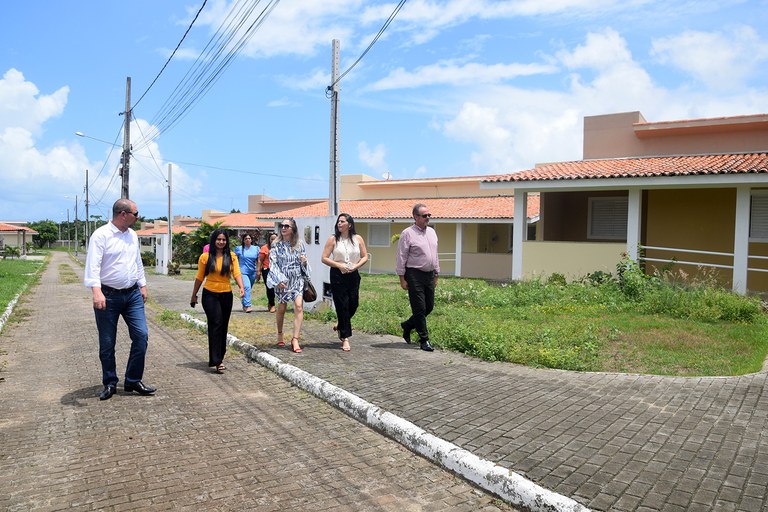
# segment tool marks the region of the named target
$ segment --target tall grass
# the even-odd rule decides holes
[[[436,292],[436,306],[428,321],[431,342],[439,347],[492,361],[512,362],[531,366],[583,371],[614,371],[680,375],[733,375],[759,371],[768,351],[768,321],[760,300],[753,297],[742,297],[707,283],[681,285],[667,281],[661,276],[646,276],[634,262],[621,261],[623,267],[615,279],[608,274],[588,276],[578,282],[568,284],[558,276],[549,279],[499,285],[473,279],[441,277]],[[401,335],[399,323],[410,315],[407,293],[401,289],[396,276],[364,275],[361,286],[361,305],[353,321],[353,328],[371,333]],[[309,315],[328,322],[335,322],[335,312],[329,310]]]
[[[16,259],[0,259],[0,313],[4,312],[12,299],[35,280],[37,273],[44,265],[43,261]]]

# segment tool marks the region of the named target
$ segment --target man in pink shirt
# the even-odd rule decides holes
[[[438,240],[435,230],[428,226],[431,215],[426,205],[419,203],[413,206],[412,212],[415,224],[403,230],[399,239],[396,258],[396,272],[399,277],[401,287],[408,292],[412,316],[400,324],[403,330],[403,337],[406,343],[411,343],[411,331],[416,330],[420,339],[420,348],[425,351],[434,351],[429,341],[426,318],[434,308],[434,296],[440,270],[438,254]]]

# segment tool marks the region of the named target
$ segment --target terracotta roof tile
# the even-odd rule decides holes
[[[137,236],[151,236],[165,234],[167,233],[167,226],[159,226],[161,227],[143,229],[141,230],[136,230]],[[189,233],[194,231],[200,226],[190,226],[173,226],[171,231],[175,234],[182,233]]]
[[[699,175],[716,175],[760,173],[768,173],[768,153],[749,153],[747,154],[731,154],[651,157],[587,160],[544,164],[532,169],[514,173],[489,177],[483,182],[512,182],[554,180],[567,180],[613,178],[628,178]]]
[[[263,219],[270,214],[240,213],[233,213],[228,215],[211,219],[212,220],[211,224],[221,223],[221,225],[234,229],[243,228],[272,228],[273,224],[268,222],[264,222]]]
[[[28,227],[24,226],[19,226],[10,224],[0,223],[0,233],[17,233],[22,231],[28,234],[32,234],[34,235],[38,234],[38,232]]]

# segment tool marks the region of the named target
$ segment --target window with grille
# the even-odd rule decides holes
[[[751,197],[750,216],[750,240],[757,241],[768,242],[768,191],[753,192]]]
[[[366,241],[366,245],[380,247],[390,247],[390,224],[384,224],[370,223],[368,229],[368,237]]]
[[[593,197],[589,199],[588,230],[587,239],[626,240],[627,233],[628,197]]]

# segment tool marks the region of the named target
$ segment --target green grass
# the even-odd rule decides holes
[[[44,261],[33,260],[11,259],[0,259],[0,313],[4,312],[13,298],[33,282],[35,281],[39,272],[45,265]]]
[[[738,296],[727,291],[706,287],[683,288],[664,285],[650,279],[634,284],[630,294],[615,282],[558,284],[532,282],[495,285],[481,280],[441,277],[437,288],[435,309],[428,319],[431,342],[437,346],[487,360],[580,371],[607,371],[667,375],[695,376],[738,375],[759,371],[768,352],[768,319],[758,299]],[[368,333],[401,335],[399,323],[410,315],[407,293],[401,289],[397,277],[389,275],[362,275],[361,304],[353,321],[354,328]],[[326,322],[335,322],[335,312],[329,310],[307,315]]]

